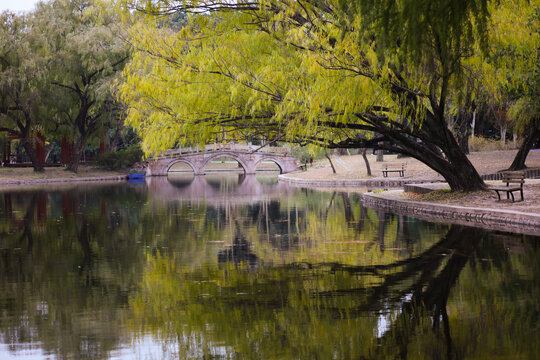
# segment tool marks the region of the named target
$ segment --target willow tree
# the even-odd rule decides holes
[[[217,135],[226,132],[232,137],[254,137],[264,134],[267,138],[302,143],[313,143],[323,147],[372,148],[394,151],[418,159],[443,176],[453,190],[475,190],[485,188],[484,182],[456,142],[446,120],[449,91],[454,86],[460,86],[463,76],[461,59],[478,46],[485,48],[488,15],[487,0],[461,2],[445,1],[418,3],[412,0],[394,1],[311,1],[277,2],[265,1],[227,3],[208,1],[143,1],[132,4],[147,13],[159,15],[183,12],[190,14],[188,25],[178,32],[158,27],[159,17],[147,17],[133,32],[133,41],[139,50],[125,70],[119,96],[129,107],[128,121],[141,134],[146,151],[155,153],[165,150],[179,141],[213,142]]]
[[[19,138],[23,147],[31,162],[35,171],[43,171],[43,165],[36,155],[35,136],[42,128],[42,120],[43,111],[42,102],[46,95],[46,73],[44,69],[44,52],[35,30],[31,25],[31,17],[27,15],[18,15],[8,12],[2,12],[0,18],[0,131],[4,131]]]
[[[510,115],[517,123],[518,129],[523,135],[523,141],[513,161],[508,170],[521,170],[526,168],[525,161],[533,145],[540,140],[540,109],[538,104],[538,100],[540,95],[538,91],[535,97],[525,96],[517,100],[510,109]]]
[[[533,144],[540,140],[540,5],[539,1],[508,1],[493,14],[494,28],[498,30],[491,35],[494,50],[489,60],[496,65],[498,70],[507,77],[503,83],[503,91],[511,104],[508,110],[508,114],[518,132],[523,138],[522,144],[509,169],[514,170],[520,170],[525,168],[525,161]]]
[[[41,19],[44,36],[47,40],[50,53],[54,54],[49,61],[50,81],[56,87],[54,96],[57,100],[58,123],[60,131],[64,130],[74,141],[74,149],[72,158],[67,166],[67,170],[77,172],[80,160],[89,139],[100,131],[109,120],[113,120],[120,114],[111,91],[114,82],[129,54],[129,48],[122,37],[123,29],[113,11],[108,8],[109,4],[98,0],[89,1],[85,0],[55,0],[48,3],[39,4],[35,17]]]

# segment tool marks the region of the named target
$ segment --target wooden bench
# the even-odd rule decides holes
[[[498,201],[502,200],[500,194],[502,192],[506,192],[507,200],[512,196],[512,202],[516,201],[512,192],[519,191],[521,195],[521,201],[525,200],[524,199],[523,194],[523,185],[525,181],[525,171],[510,171],[506,172],[503,172],[502,183],[507,184],[504,186],[490,186],[488,190],[492,190],[496,192],[498,197]]]
[[[392,173],[394,172],[398,173],[400,177],[404,177],[405,169],[406,171],[405,164],[401,164],[401,166],[397,165],[391,166],[393,165],[387,165],[386,164],[385,169],[382,170],[383,176],[384,177],[388,177],[388,173]]]

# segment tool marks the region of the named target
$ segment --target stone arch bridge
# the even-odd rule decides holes
[[[296,158],[283,151],[256,151],[257,147],[246,145],[236,145],[218,148],[214,146],[207,146],[203,151],[190,149],[174,150],[169,151],[162,157],[149,161],[146,173],[147,176],[166,176],[173,165],[179,163],[184,163],[191,167],[195,175],[205,175],[205,166],[215,159],[222,157],[227,157],[236,160],[244,170],[245,174],[255,174],[256,169],[259,164],[264,161],[273,161],[279,168],[281,173],[287,173],[298,170]],[[276,150],[284,150],[280,148]]]

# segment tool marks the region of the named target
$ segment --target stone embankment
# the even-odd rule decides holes
[[[465,199],[462,204],[445,204],[437,202],[415,201],[408,198],[404,193],[409,192],[424,194],[435,190],[448,189],[448,185],[443,182],[413,177],[395,178],[335,179],[320,179],[296,178],[294,173],[280,176],[278,180],[299,186],[332,187],[348,187],[383,188],[387,191],[363,193],[362,201],[365,206],[426,220],[459,224],[487,228],[495,230],[524,233],[532,235],[540,235],[540,213],[532,211],[519,203],[506,203],[502,206],[488,195],[480,195],[487,199],[479,204],[469,203]],[[529,179],[528,183],[536,185],[525,192],[526,200],[536,202],[534,195],[538,192],[540,181]],[[529,169],[525,175],[529,178],[540,177],[540,169]],[[500,174],[483,175],[484,180],[491,182],[500,178]],[[387,190],[397,187],[405,189],[399,189]],[[520,208],[520,211],[516,211],[516,207]]]
[[[413,217],[425,220],[459,224],[485,228],[495,230],[524,233],[531,235],[540,235],[540,214],[502,209],[453,205],[404,199],[400,196],[403,190],[392,190],[384,192],[384,194],[377,194],[372,192],[364,193],[362,197],[363,204],[367,207],[378,209]],[[495,200],[492,205],[496,206]]]

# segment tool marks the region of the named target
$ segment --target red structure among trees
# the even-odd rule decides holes
[[[72,158],[73,154],[73,142],[68,142],[67,138],[63,138],[61,142],[61,162],[62,164],[66,164],[70,162]]]

